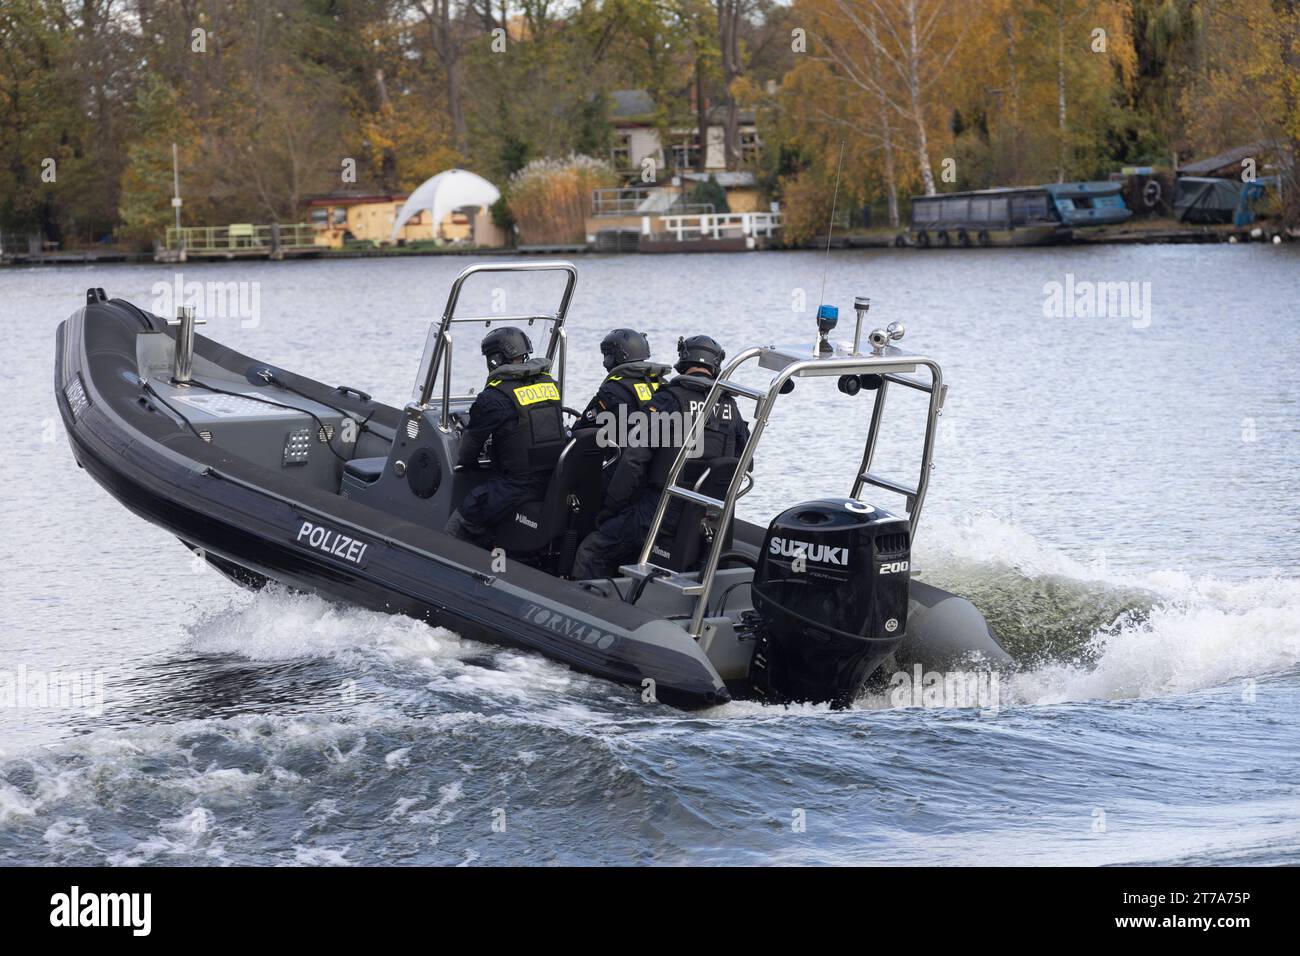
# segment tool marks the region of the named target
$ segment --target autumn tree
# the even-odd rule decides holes
[[[890,128],[891,145],[894,119],[906,131],[925,194],[934,194],[937,187],[930,155],[930,141],[940,98],[951,79],[948,70],[969,22],[969,12],[949,0],[805,0],[800,9],[806,11],[820,54],[833,67],[835,74],[861,91],[865,115],[885,116]]]
[[[120,98],[131,95],[135,79],[131,69],[131,38],[120,19],[124,5],[108,0],[86,0],[72,5],[49,0],[8,0],[0,8],[0,228],[36,233],[50,241],[94,241],[116,225],[117,187],[128,129]]]
[[[1241,0],[1230,9],[1216,7],[1208,12],[1207,32],[1216,39],[1206,53],[1205,70],[1185,92],[1182,106],[1189,117],[1188,141],[1202,151],[1212,153],[1234,146],[1255,145],[1259,154],[1252,157],[1258,177],[1274,172],[1279,176],[1285,221],[1300,226],[1300,0]]]
[[[429,46],[436,56],[443,74],[446,111],[450,121],[454,146],[462,155],[467,148],[465,111],[462,92],[464,59],[468,42],[474,31],[463,15],[464,5],[452,0],[409,0],[411,10],[418,14],[428,38]],[[491,4],[485,6],[487,18],[492,19]]]
[[[1138,133],[1130,98],[1135,65],[1128,3],[1105,0],[1074,0],[1066,6],[1052,0],[986,0],[980,17],[972,19],[967,43],[954,60],[953,69],[962,79],[950,89],[948,123],[961,184],[966,188],[1101,176]]]
[[[1259,144],[1258,173],[1279,175],[1291,222],[1300,220],[1295,162],[1300,134],[1300,0],[837,0],[415,0],[5,0],[0,3],[0,231],[72,245],[117,235],[143,242],[158,238],[170,220],[171,144],[178,146],[186,223],[297,219],[307,196],[340,188],[405,190],[450,164],[464,164],[503,184],[530,160],[609,153],[611,91],[644,88],[656,102],[652,121],[670,163],[681,131],[693,127],[701,160],[707,155],[707,130],[718,121],[726,166],[741,165],[740,110],[758,109],[764,150],[752,168],[794,221],[819,222],[841,140],[845,145],[843,196],[853,205],[878,203],[898,223],[910,193],[1103,176],[1118,165]],[[791,43],[794,28],[804,29],[807,47]],[[801,220],[789,197],[809,207]]]

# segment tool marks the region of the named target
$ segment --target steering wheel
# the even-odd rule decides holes
[[[562,412],[573,417],[575,419],[582,418],[582,413],[568,406],[562,406]]]

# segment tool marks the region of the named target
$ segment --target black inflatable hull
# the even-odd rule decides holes
[[[385,515],[340,496],[295,485],[274,472],[222,453],[149,403],[136,376],[135,337],[142,332],[168,332],[164,323],[121,300],[90,303],[58,328],[55,384],[60,410],[76,460],[104,488],[133,512],[204,552],[215,566],[245,585],[270,580],[333,600],[374,610],[408,615],[470,638],[534,650],[585,673],[641,688],[652,680],[656,699],[685,708],[728,701],[728,689],[703,653],[680,627],[623,602],[592,594],[577,585],[513,562],[509,574],[494,574],[489,554],[445,534]],[[303,394],[395,425],[396,410],[369,405],[310,380],[284,373]],[[253,360],[199,337],[196,353],[231,370],[249,367]],[[314,544],[303,523],[327,530]]]

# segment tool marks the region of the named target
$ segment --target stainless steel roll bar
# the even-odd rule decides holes
[[[440,370],[442,374],[441,409],[439,427],[446,431],[449,427],[449,411],[451,396],[452,325],[456,323],[476,322],[488,325],[495,323],[532,324],[539,321],[552,323],[546,352],[563,399],[567,340],[564,325],[577,279],[577,269],[570,261],[546,260],[533,262],[489,262],[472,265],[462,270],[453,282],[440,321],[431,326],[411,400],[405,407],[409,428],[430,408],[430,401]],[[475,316],[457,316],[455,312],[464,283],[472,276],[480,273],[521,272],[557,272],[567,273],[566,283],[557,309],[551,313]]]
[[[722,371],[695,417],[671,467],[637,564],[621,567],[622,574],[640,578],[663,575],[668,583],[697,598],[689,630],[695,640],[701,638],[709,599],[726,536],[722,531],[733,518],[735,505],[774,404],[788,381],[795,378],[871,374],[880,375],[861,463],[850,496],[857,499],[867,484],[904,495],[911,533],[915,534],[929,482],[937,420],[947,394],[938,362],[891,346],[879,346],[874,353],[860,354],[855,350],[820,356],[817,351],[801,348],[755,347],[742,352]],[[724,498],[719,500],[677,483],[694,444],[701,439],[704,425],[725,393],[756,401],[755,418]],[[893,383],[930,394],[919,475],[914,487],[871,472],[879,436],[888,385]],[[700,572],[681,574],[653,565],[649,559],[672,497],[719,512],[718,533],[714,535],[705,564]],[[758,357],[760,367],[777,371],[765,389],[742,385],[733,379],[739,367]],[[920,367],[929,372],[929,381],[913,375]]]

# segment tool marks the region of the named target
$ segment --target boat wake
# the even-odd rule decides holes
[[[610,684],[578,673],[539,655],[463,639],[453,632],[409,618],[336,605],[316,597],[273,586],[259,592],[241,592],[232,604],[211,612],[192,629],[188,649],[201,656],[225,656],[261,663],[309,660],[331,665],[338,682],[338,694],[344,703],[352,703],[359,696],[403,701],[410,713],[424,697],[430,706],[465,707],[491,710],[536,702],[560,707],[619,690]]]
[[[1058,862],[1062,845],[1080,862],[1144,862],[1170,855],[1208,861],[1227,853],[1258,861],[1294,861],[1298,845],[1281,808],[1294,805],[1285,779],[1244,801],[1236,785],[1263,754],[1285,767],[1291,742],[1271,732],[1300,675],[1300,582],[1291,577],[1226,581],[1173,572],[1097,577],[1011,527],[984,528],[1011,543],[998,563],[972,561],[959,534],[923,562],[928,580],[968,583],[985,613],[1010,629],[1031,664],[1003,679],[999,713],[992,720],[965,707],[902,711],[869,699],[849,713],[814,704],[783,708],[742,701],[691,714],[643,703],[634,691],[582,675],[537,654],[481,644],[404,617],[346,608],[284,590],[216,592],[180,650],[142,671],[108,724],[0,762],[0,860],[101,864],[296,864],[772,860],[840,862],[895,860],[913,851],[916,809],[924,804],[941,834],[927,843],[930,862],[960,862],[1008,852]],[[841,839],[796,849],[783,834],[792,806],[858,834],[868,794],[875,823],[848,848]],[[1113,817],[1160,839],[1087,844],[1093,804],[1077,805],[1083,789]],[[1187,708],[1205,712],[1205,729],[1190,740],[1160,732]],[[1206,812],[1221,812],[1228,822],[1209,843],[1196,836]],[[1005,788],[1005,801],[970,801],[970,781]],[[1131,780],[1163,773],[1149,803],[1135,796]],[[1236,755],[1243,733],[1260,735],[1254,755]],[[1259,707],[1239,706],[1257,682]],[[491,830],[498,817],[511,821],[503,836]],[[746,826],[743,852],[732,837]],[[1209,766],[1212,776],[1177,769]]]
[[[1257,681],[1293,673],[1300,663],[1300,578],[1279,575],[1233,580],[1168,570],[1135,573],[1079,562],[1042,544],[1021,528],[990,516],[945,529],[937,553],[922,557],[928,580],[968,596],[982,611],[1011,654],[1026,666],[1009,681],[1013,702],[1045,705],[1080,700],[1157,698],[1237,685],[1248,695]],[[996,562],[986,561],[989,553],[1000,555]]]
[[[970,597],[1022,667],[1002,682],[1003,704],[1050,705],[1069,701],[1160,698],[1234,686],[1249,694],[1254,682],[1291,673],[1300,665],[1300,578],[1278,576],[1231,581],[1168,570],[1134,574],[1083,564],[1046,546],[1015,525],[990,517],[945,530],[934,553],[921,555],[926,580]],[[192,629],[190,650],[200,655],[225,655],[256,662],[326,659],[338,668],[340,681],[383,682],[387,692],[426,693],[485,709],[519,707],[609,720],[622,703],[644,716],[638,693],[577,673],[535,654],[485,645],[407,618],[339,607],[316,598],[275,589],[243,595],[210,614]],[[759,704],[732,703],[706,711],[710,716],[830,712],[827,706],[774,708]],[[880,707],[879,697],[864,706]]]

